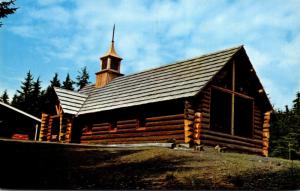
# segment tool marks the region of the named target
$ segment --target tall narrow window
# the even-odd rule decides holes
[[[235,108],[234,125],[235,129],[234,134],[238,136],[248,137],[252,137],[253,125],[253,100],[249,99],[241,98],[243,97],[236,96],[235,99]]]
[[[231,122],[231,94],[224,92],[219,91],[215,89],[212,89],[211,94],[211,129],[217,131],[230,134]]]

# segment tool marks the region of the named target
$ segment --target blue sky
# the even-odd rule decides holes
[[[114,22],[116,25],[115,44],[117,52],[123,59],[121,70],[125,75],[207,53],[243,44],[258,75],[275,108],[282,108],[294,99],[296,92],[300,90],[300,0],[294,0],[268,0],[260,1],[245,0],[241,1],[227,0],[206,0],[158,1],[127,0],[123,1],[87,0],[17,0],[16,4],[19,8],[16,13],[3,20],[4,25],[0,30],[0,93],[7,89],[11,98],[19,87],[26,74],[30,70],[35,78],[40,77],[43,87],[47,87],[55,72],[57,71],[62,82],[65,78],[68,71],[74,80],[80,67],[87,66],[92,83],[95,79],[95,72],[99,71],[100,67],[99,57],[103,55],[108,48]]]

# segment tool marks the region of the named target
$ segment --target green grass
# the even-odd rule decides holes
[[[166,148],[112,148],[87,147],[75,145],[50,144],[3,141],[0,140],[1,159],[0,170],[0,188],[25,189],[272,189],[300,189],[300,161],[293,161],[293,169],[291,161],[277,158],[269,158],[253,155],[233,153],[218,153],[212,148],[205,147],[205,151],[181,150],[174,150]]]

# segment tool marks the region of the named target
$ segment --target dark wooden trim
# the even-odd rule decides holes
[[[216,89],[227,93],[234,94],[234,95],[248,99],[254,100],[254,98],[250,96],[236,92],[234,92],[231,90],[224,88],[213,85],[210,86]]]

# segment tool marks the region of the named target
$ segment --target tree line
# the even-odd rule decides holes
[[[291,110],[288,106],[285,106],[285,109],[283,110],[278,109],[274,111],[271,117],[270,136],[270,155],[275,156],[282,157],[288,159],[300,159],[300,92],[296,92],[296,97],[293,101]]]
[[[11,102],[9,102],[9,97],[6,90],[3,93],[0,98],[4,102],[33,115],[40,118],[42,112],[49,113],[54,113],[56,108],[52,107],[57,103],[57,98],[54,91],[54,87],[62,88],[73,91],[75,90],[79,90],[85,86],[85,85],[90,84],[89,78],[89,74],[86,67],[82,67],[78,74],[75,81],[73,81],[68,73],[64,81],[62,83],[59,79],[58,73],[55,73],[51,81],[50,79],[50,84],[47,88],[43,90],[41,86],[41,82],[39,77],[35,79],[30,71],[28,71],[24,79],[21,83],[20,89],[17,90],[13,97]]]

